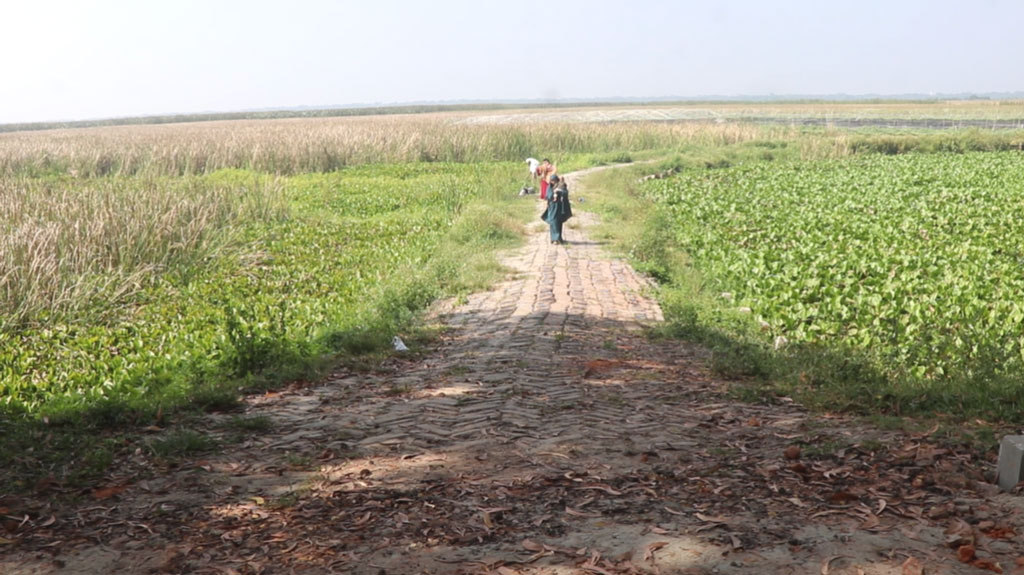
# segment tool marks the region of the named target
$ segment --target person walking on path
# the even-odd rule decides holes
[[[552,189],[548,191],[547,208],[543,219],[549,224],[551,244],[561,244],[565,243],[562,232],[564,222],[571,218],[572,214],[568,191],[566,182],[555,175],[551,175],[551,182]]]
[[[551,163],[549,159],[545,158],[538,167],[537,174],[540,179],[540,199],[544,200],[548,198],[548,190],[550,186],[550,178],[556,174],[556,167]]]

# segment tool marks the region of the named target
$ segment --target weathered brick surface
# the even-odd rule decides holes
[[[335,418],[364,436],[358,445],[370,449],[406,441],[411,445],[427,440],[434,449],[458,451],[485,438],[514,439],[519,447],[551,449],[559,437],[576,446],[582,438],[606,439],[626,437],[653,445],[669,441],[673,427],[664,425],[664,417],[683,417],[664,408],[636,410],[650,390],[615,384],[615,392],[601,393],[587,379],[586,362],[592,358],[619,357],[622,343],[641,337],[640,329],[664,320],[658,303],[648,294],[653,285],[622,260],[612,258],[586,232],[596,222],[593,216],[577,208],[577,216],[565,227],[566,245],[551,245],[544,224],[533,223],[527,245],[504,258],[503,262],[512,272],[508,279],[437,316],[447,329],[440,348],[425,360],[406,367],[399,379],[356,375],[334,378],[328,386],[308,393],[331,396],[342,385],[384,394],[365,394],[354,401],[293,403],[284,411],[279,398],[267,405],[267,412],[285,424],[301,428],[322,417]],[[448,408],[441,414],[435,407],[443,400]],[[303,449],[298,433],[293,449]]]

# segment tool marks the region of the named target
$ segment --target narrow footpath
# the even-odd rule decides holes
[[[1014,572],[1024,551],[1018,496],[1000,494],[983,477],[992,464],[925,431],[917,434],[875,429],[840,416],[811,414],[784,398],[772,405],[743,404],[729,396],[730,385],[708,372],[709,351],[683,342],[651,339],[644,329],[663,320],[649,283],[588,235],[595,218],[577,204],[566,228],[567,245],[551,245],[542,222],[532,223],[529,243],[504,259],[512,273],[492,290],[440,308],[435,316],[445,329],[435,348],[412,358],[401,355],[371,373],[341,370],[323,382],[246,399],[245,417],[265,416],[270,425],[240,441],[224,441],[224,451],[140,479],[130,473],[146,465],[125,461],[125,476],[78,507],[37,509],[23,521],[11,511],[6,538],[18,543],[0,546],[0,574],[195,574],[599,574],[919,574]],[[211,416],[204,431],[225,439],[231,414]],[[568,175],[572,197],[586,196],[577,175]]]

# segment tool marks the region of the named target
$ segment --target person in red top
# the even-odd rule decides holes
[[[540,199],[546,199],[549,186],[549,180],[550,176],[554,175],[556,171],[556,167],[551,163],[549,159],[545,158],[537,168],[537,174],[540,179]]]

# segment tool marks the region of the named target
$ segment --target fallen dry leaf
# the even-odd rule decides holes
[[[875,515],[868,512],[862,514],[864,520],[860,526],[860,529],[869,530],[877,528],[880,524],[880,519]]]
[[[925,575],[924,567],[923,567],[918,559],[914,557],[908,557],[901,566],[901,575]]]
[[[612,360],[596,359],[586,363],[583,378],[585,379],[593,376],[603,371],[607,371],[619,366],[623,363],[618,360]]]
[[[532,563],[543,557],[548,557],[554,554],[554,551],[544,550],[535,553],[528,558],[522,562],[526,564]]]
[[[957,553],[958,559],[960,562],[967,563],[972,561],[975,557],[976,551],[973,545],[963,545],[958,548]]]
[[[822,476],[827,479],[832,480],[839,476],[847,476],[851,470],[851,468],[846,466],[836,468],[827,470],[822,472]]]
[[[606,492],[612,495],[621,495],[624,493],[614,489],[609,486],[601,484],[591,485],[580,487],[578,489],[597,490]]]
[[[52,515],[50,517],[38,525],[38,527],[47,527],[54,524],[56,521],[56,517]]]
[[[791,460],[795,460],[800,458],[801,454],[801,448],[795,445],[791,445],[785,449],[784,454],[785,458]]]
[[[521,546],[525,549],[532,552],[544,551],[545,550],[544,546],[530,539],[525,539],[521,542]]]
[[[791,497],[789,498],[785,498],[785,500],[800,508],[804,508],[808,505],[797,497]]]
[[[107,499],[124,491],[128,488],[128,485],[122,485],[120,486],[115,486],[99,489],[95,489],[90,493],[94,499],[101,500]]]
[[[51,475],[37,481],[35,485],[35,491],[40,494],[44,493],[48,491],[59,483],[55,478]]]
[[[1003,573],[1001,566],[997,563],[989,559],[979,559],[972,562],[971,561],[971,565],[979,569],[987,570],[999,574]]]
[[[940,426],[937,422],[932,428],[927,431],[913,436],[918,439],[926,438],[932,435],[939,429]]]
[[[826,496],[827,501],[834,504],[843,504],[859,500],[858,496],[846,491],[836,491]]]
[[[710,516],[699,513],[695,513],[695,516],[699,519],[706,522],[717,523],[726,523],[729,521],[725,518],[716,516]]]
[[[821,565],[820,571],[821,575],[828,575],[830,571],[830,566],[832,562],[847,556],[838,555],[834,555],[826,558]]]
[[[646,546],[643,561],[651,561],[653,558],[654,552],[668,545],[669,543],[665,541],[657,541],[659,542],[654,542]]]
[[[603,516],[599,513],[595,512],[585,512],[574,509],[566,505],[565,510],[567,514],[579,517],[592,518],[599,517]]]
[[[944,532],[946,536],[945,541],[947,546],[953,548],[957,548],[964,545],[968,545],[974,543],[974,534],[971,525],[960,519],[956,519]]]
[[[1010,539],[1016,536],[1016,532],[1010,527],[1001,526],[999,527],[994,527],[988,530],[983,531],[984,534],[989,537],[995,539]]]

